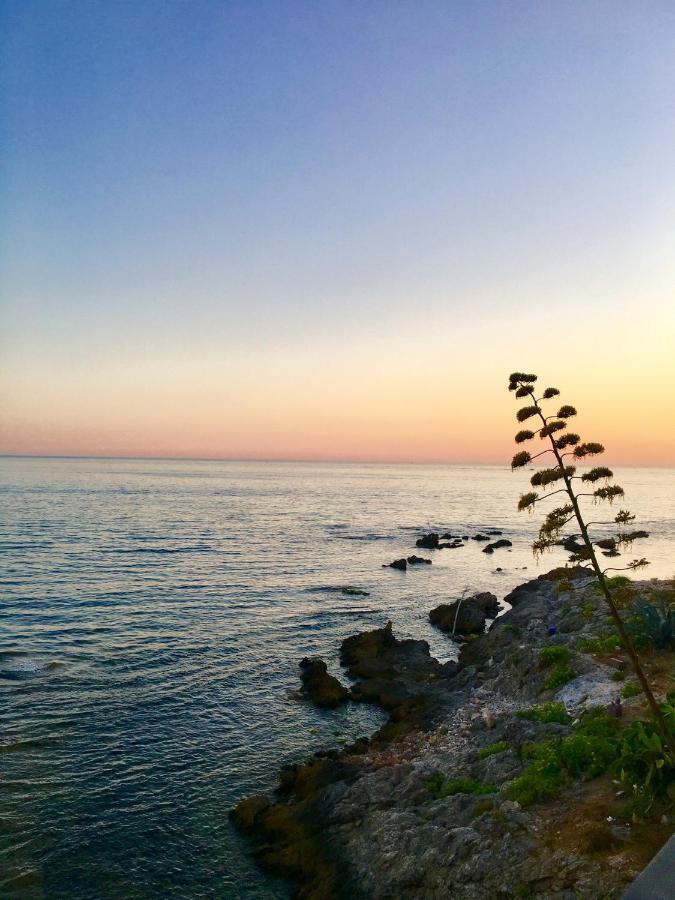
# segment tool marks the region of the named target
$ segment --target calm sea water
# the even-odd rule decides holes
[[[353,705],[336,712],[321,712],[296,699],[298,659],[311,652],[325,655],[338,673],[337,650],[345,635],[393,621],[397,635],[426,638],[439,659],[454,656],[451,642],[428,626],[428,609],[467,588],[491,590],[502,596],[517,583],[565,560],[563,552],[549,556],[538,569],[529,550],[537,520],[514,513],[515,500],[527,477],[494,467],[400,466],[162,461],[1,459],[0,738],[0,896],[37,898],[286,897],[285,887],[259,873],[227,819],[227,811],[239,797],[272,787],[280,764],[371,731],[381,722],[378,712]],[[637,549],[652,559],[651,575],[673,577],[675,471],[636,469],[618,472],[641,526],[655,535]],[[471,534],[489,526],[501,528],[514,543],[512,552],[482,553],[480,544],[432,553],[434,564],[400,573],[380,566],[413,551],[416,534],[430,528]],[[369,592],[367,597],[343,592],[345,585]]]

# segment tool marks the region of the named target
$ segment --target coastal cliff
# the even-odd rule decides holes
[[[348,702],[372,702],[387,711],[390,720],[369,740],[363,739],[342,752],[319,753],[304,764],[284,767],[274,798],[259,795],[242,800],[231,814],[238,827],[250,835],[258,862],[291,878],[300,898],[452,898],[471,900],[502,897],[617,898],[673,832],[668,816],[650,824],[631,821],[625,813],[625,791],[610,766],[619,728],[645,714],[641,697],[625,690],[626,661],[607,635],[606,612],[585,569],[561,569],[522,585],[505,598],[508,610],[493,621],[490,628],[462,645],[459,664],[436,662],[424,641],[397,640],[390,625],[343,641],[340,658],[352,683]],[[672,651],[652,652],[646,663],[655,689],[664,697],[672,669]],[[654,585],[635,585],[630,590],[654,591]]]

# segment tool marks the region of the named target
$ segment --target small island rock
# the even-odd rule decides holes
[[[303,693],[316,705],[325,708],[333,708],[348,699],[349,691],[342,685],[338,679],[328,673],[326,663],[318,657],[305,657],[300,663],[302,686]]]

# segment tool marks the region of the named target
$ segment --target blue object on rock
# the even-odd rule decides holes
[[[549,636],[553,636],[557,634],[557,626],[553,625],[548,627],[548,632]]]

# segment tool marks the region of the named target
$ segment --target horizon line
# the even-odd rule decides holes
[[[339,458],[229,457],[160,456],[146,455],[70,454],[11,453],[0,452],[0,459],[91,460],[102,460],[212,462],[265,463],[317,464],[402,465],[437,466],[476,466],[509,467],[509,463],[464,460],[460,461],[438,460],[421,460],[403,459],[399,460],[362,458]],[[614,465],[632,468],[675,468],[675,463],[632,463],[619,463]]]

